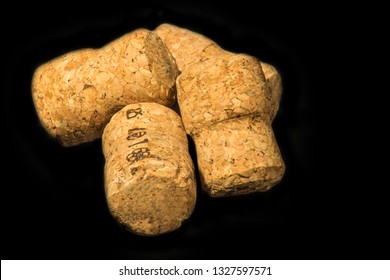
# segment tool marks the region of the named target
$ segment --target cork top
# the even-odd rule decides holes
[[[220,54],[225,51],[213,41],[202,35],[183,28],[178,27],[170,24],[162,24],[156,28],[155,31],[163,40],[175,59],[178,68],[182,73],[189,65],[206,60],[216,55]]]
[[[117,66],[122,68],[126,67],[122,75],[126,81],[135,80],[139,86],[138,91],[151,97],[150,101],[156,100],[156,102],[167,106],[172,106],[175,101],[175,95],[170,93],[175,86],[174,82],[178,74],[178,70],[172,56],[164,44],[160,37],[153,32],[145,29],[137,29],[111,42],[102,48],[101,57],[117,62]],[[107,67],[111,70],[114,65],[106,64],[98,67]],[[136,76],[131,76],[132,72]]]
[[[259,115],[268,115],[270,95],[262,70],[260,62],[255,58],[244,54],[225,54],[225,55],[212,58],[206,61],[193,65],[180,75],[177,80],[177,84],[178,98],[184,124],[187,131],[192,136],[197,134],[200,130],[220,122],[230,119],[254,114]]]

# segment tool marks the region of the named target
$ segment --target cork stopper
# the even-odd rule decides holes
[[[162,40],[154,33],[144,29],[138,29],[114,41],[100,49],[86,49],[68,53],[41,66],[35,71],[32,83],[32,91],[34,103],[39,117],[42,124],[49,134],[56,138],[65,146],[73,146],[94,140],[100,137],[105,126],[113,114],[128,104],[143,102],[155,102],[167,106],[172,106],[175,101],[175,82],[178,72],[175,62]]]
[[[227,53],[193,65],[185,70],[177,79],[178,100],[184,124],[187,132],[193,137],[196,147],[199,171],[202,181],[202,187],[212,196],[229,196],[267,190],[280,181],[284,173],[284,164],[271,127],[271,115],[274,111],[274,103],[265,79],[260,62],[255,58],[245,55]]]
[[[155,235],[170,232],[180,227],[183,221],[187,219],[193,211],[196,200],[196,185],[193,164],[188,151],[187,137],[181,119],[175,112],[168,108],[154,103],[138,103],[127,106],[114,115],[104,130],[103,137],[103,151],[106,159],[105,172],[105,188],[108,204],[112,215],[132,232],[142,235]]]

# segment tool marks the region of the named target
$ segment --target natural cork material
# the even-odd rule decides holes
[[[272,116],[275,112],[275,105],[273,97],[269,90],[260,62],[251,56],[236,54],[226,53],[192,65],[180,74],[177,80],[178,101],[186,131],[193,137],[196,146],[198,165],[203,188],[212,196],[225,196],[236,195],[268,190],[281,180],[285,169],[283,161],[271,127]]]
[[[142,235],[156,235],[172,231],[180,227],[181,223],[190,216],[195,205],[196,197],[196,185],[193,164],[188,151],[187,137],[181,119],[175,112],[168,108],[154,103],[139,103],[126,106],[114,115],[104,130],[103,137],[103,151],[106,159],[105,172],[105,189],[109,207],[112,214],[118,221],[134,233]]]
[[[162,40],[153,32],[142,29],[138,29],[112,42],[100,49],[87,49],[71,52],[53,60],[39,67],[35,72],[32,83],[33,98],[38,115],[42,124],[49,134],[57,138],[65,146],[72,146],[91,141],[100,137],[105,126],[113,114],[128,104],[143,102],[154,102],[168,106],[172,106],[175,101],[175,82],[178,72],[175,62]]]
[[[281,77],[276,68],[269,64],[262,62],[261,61],[261,66],[265,77],[269,92],[271,93],[271,96],[270,115],[272,121],[275,117],[278,111],[282,93],[282,86]]]
[[[217,56],[223,56],[227,54],[234,54],[223,49],[213,41],[202,35],[192,31],[169,24],[162,24],[156,28],[155,31],[165,43],[175,60],[179,71],[182,72],[193,64],[204,61]],[[282,92],[282,87],[281,78],[276,68],[269,64],[262,62],[260,62],[271,96],[271,102],[274,104],[271,109],[271,115],[273,120],[279,108],[279,105]]]
[[[247,55],[237,55],[224,50],[208,38],[194,32],[169,24],[162,24],[156,28],[155,32],[163,39],[175,60],[181,73],[177,80],[178,100],[181,113],[186,130],[193,138],[196,146],[199,170],[203,188],[212,196],[229,196],[267,190],[279,182],[283,176],[285,167],[270,124],[278,111],[282,90],[281,77],[274,67],[255,58]]]
[[[220,54],[225,51],[214,42],[208,38],[202,35],[183,28],[178,27],[170,24],[162,24],[156,28],[155,31],[165,43],[176,61],[177,66],[180,72],[183,72],[189,65],[196,63],[209,59],[209,58]]]

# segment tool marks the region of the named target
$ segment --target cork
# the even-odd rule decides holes
[[[215,42],[204,36],[195,32],[170,24],[165,23],[158,26],[155,31],[165,43],[176,62],[179,71],[182,72],[193,64],[201,62],[217,56],[223,56],[230,53],[222,48]],[[273,111],[271,115],[275,116],[278,110],[282,92],[282,84],[280,75],[275,67],[269,64],[260,61],[260,63],[268,85],[272,100],[274,104]]]
[[[114,113],[129,104],[141,102],[155,102],[167,106],[172,106],[175,101],[175,82],[178,72],[175,62],[162,40],[153,32],[143,29],[138,29],[118,39],[99,49],[85,49],[68,53],[50,61],[37,68],[34,74],[32,84],[32,94],[37,113],[42,124],[48,133],[59,140],[63,146],[73,146],[100,138],[104,127]]]
[[[261,65],[264,75],[268,89],[271,95],[271,100],[269,101],[273,104],[269,105],[271,110],[270,115],[272,121],[275,117],[279,109],[279,105],[281,100],[282,90],[282,84],[281,77],[279,73],[275,67],[269,64],[262,62],[261,61]]]
[[[211,57],[225,52],[223,49],[210,39],[202,35],[192,31],[169,24],[164,23],[157,27],[155,31],[165,43],[175,60],[179,71],[182,72],[190,65],[196,63],[206,60]]]
[[[171,109],[155,103],[135,103],[125,107],[115,114],[105,128],[102,139],[103,150],[106,161],[105,168],[105,191],[110,211],[117,220],[131,231],[140,235],[155,235],[170,232],[180,227],[183,221],[187,219],[194,209],[196,198],[196,184],[193,164],[188,151],[187,136],[180,117]]]
[[[239,54],[225,53],[191,65],[182,72],[177,79],[177,87],[178,101],[184,125],[186,130],[194,140],[196,148],[198,165],[203,189],[212,196],[216,197],[237,195],[268,190],[280,181],[284,173],[285,167],[271,127],[275,106],[273,97],[270,91],[260,63],[256,58],[247,55]]]

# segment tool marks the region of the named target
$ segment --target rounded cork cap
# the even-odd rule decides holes
[[[164,23],[157,27],[155,31],[163,40],[174,58],[177,64],[179,71],[183,72],[193,64],[200,62],[221,54],[225,52],[223,49],[210,39],[202,35],[192,31],[169,24]]]
[[[212,125],[231,119],[254,114],[268,117],[270,108],[269,101],[271,97],[262,71],[260,62],[255,58],[247,55],[239,54],[231,54],[229,53],[222,56],[214,57],[206,61],[195,64],[184,72],[180,74],[177,80],[177,88],[178,100],[183,121],[187,132],[192,136],[196,135],[203,129]]]

